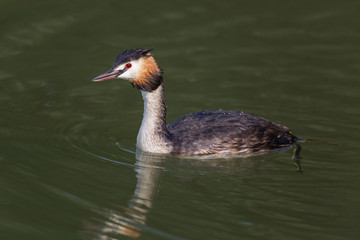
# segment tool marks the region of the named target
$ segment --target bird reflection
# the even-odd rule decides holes
[[[241,175],[258,173],[259,169],[265,162],[269,162],[278,155],[279,152],[264,155],[241,158],[201,159],[202,158],[182,158],[170,155],[146,153],[137,149],[136,156],[136,170],[137,184],[133,196],[126,207],[122,206],[119,210],[95,210],[101,217],[101,224],[89,223],[84,224],[86,229],[82,234],[85,239],[116,239],[123,235],[130,237],[136,238],[140,237],[143,231],[148,231],[172,239],[181,239],[176,237],[152,228],[146,225],[147,217],[153,206],[156,195],[159,190],[159,185],[163,174],[174,169],[186,172],[193,172],[204,173],[215,172],[225,174],[234,174]],[[299,170],[301,170],[300,157],[300,148],[295,148],[293,158]]]

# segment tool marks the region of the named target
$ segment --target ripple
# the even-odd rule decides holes
[[[82,114],[77,114],[76,118],[69,121],[58,121],[54,124],[53,128],[55,132],[63,141],[74,149],[89,156],[91,156],[105,161],[128,166],[133,166],[135,152],[125,147],[121,147],[114,136],[106,131],[104,133],[104,129],[111,129],[111,121],[99,122],[95,120],[90,116]]]

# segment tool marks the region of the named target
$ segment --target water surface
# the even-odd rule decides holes
[[[360,3],[354,2],[324,1],[271,1],[227,1],[159,1],[148,3],[111,1],[101,2],[89,0],[66,3],[51,1],[3,1],[0,5],[2,10],[0,44],[0,239],[160,239],[353,239],[359,235],[359,144],[360,35],[358,29]],[[299,137],[330,141],[338,144],[304,144],[302,153],[304,174],[298,173],[291,159],[292,151],[239,159],[194,159],[136,153],[135,142],[142,115],[142,101],[139,92],[123,81],[89,82],[93,77],[107,70],[121,51],[135,47],[155,47],[154,55],[164,71],[169,123],[189,112],[222,108],[253,113],[286,125]]]

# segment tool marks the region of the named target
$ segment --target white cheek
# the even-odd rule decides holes
[[[130,67],[132,68],[127,69],[124,73],[117,77],[120,78],[128,80],[137,78],[139,71],[140,73],[141,65],[139,61],[134,61],[130,62],[132,66]],[[114,70],[120,70],[124,69],[126,64],[122,64],[124,65],[121,65],[117,68]]]
[[[125,64],[123,64],[118,66],[113,70],[119,71],[120,70],[121,70],[125,68]]]
[[[130,70],[129,68],[128,70],[124,72],[124,73],[119,76],[118,77],[118,78],[127,79],[131,79],[135,76],[134,75]]]

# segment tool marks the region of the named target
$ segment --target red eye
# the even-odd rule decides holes
[[[126,66],[126,68],[131,68],[132,66],[132,64],[131,63],[127,63]]]

